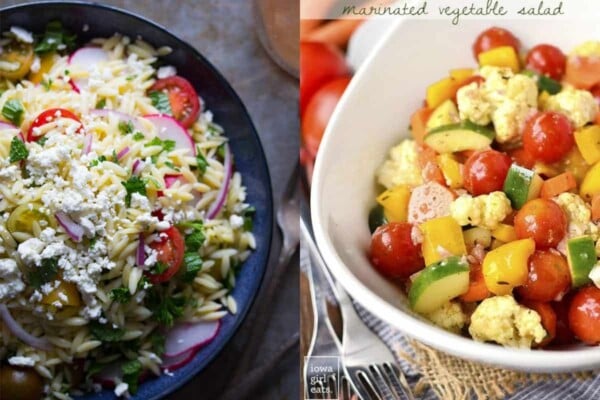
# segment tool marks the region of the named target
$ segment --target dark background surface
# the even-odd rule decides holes
[[[253,0],[109,0],[95,2],[115,6],[137,13],[158,23],[199,50],[227,79],[247,107],[264,147],[271,174],[276,210],[287,179],[292,172],[297,159],[299,123],[297,115],[298,99],[298,82],[277,67],[270,59],[258,40],[253,13]],[[299,331],[298,260],[297,256],[291,264],[284,280],[280,283],[277,298],[268,308],[273,317],[268,325],[258,329],[266,335],[258,349],[246,349],[245,345],[250,328],[248,323],[256,312],[257,304],[253,306],[247,319],[222,352],[202,373],[168,398],[173,400],[196,399],[219,399],[219,394],[236,385],[231,376],[242,353],[250,351],[254,354],[254,365],[258,366],[269,359],[284,341]],[[292,351],[278,363],[261,386],[250,398],[255,399],[297,399],[299,392],[299,356],[297,351]],[[274,235],[270,268],[274,268],[280,245],[280,236],[277,230]],[[28,1],[0,0],[0,6],[26,3]],[[289,35],[299,35],[296,31]]]

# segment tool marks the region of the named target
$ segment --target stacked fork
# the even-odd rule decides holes
[[[379,337],[366,326],[357,314],[348,295],[340,285],[333,280],[317,249],[310,228],[302,218],[301,223],[301,236],[310,256],[309,268],[307,274],[311,293],[314,315],[313,335],[304,368],[305,388],[305,399],[346,399],[344,392],[339,386],[347,380],[352,391],[362,400],[376,399],[387,400],[414,400],[404,374],[399,369],[392,353]],[[336,298],[343,320],[343,334],[341,344],[331,324],[326,304],[326,294],[328,286]],[[314,360],[322,357],[339,358],[344,374],[341,379],[335,372],[331,373],[325,368],[316,368]]]

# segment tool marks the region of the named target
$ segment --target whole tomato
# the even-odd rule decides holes
[[[464,166],[464,186],[471,194],[476,195],[486,194],[495,191],[502,190],[505,179],[511,164],[511,158],[506,154],[493,150],[484,150],[473,154],[467,160]]]
[[[524,285],[517,288],[516,291],[521,298],[532,301],[547,302],[561,299],[570,287],[570,274],[567,262],[561,254],[554,250],[550,250],[546,251],[538,250],[529,259],[529,268],[527,280]]]
[[[313,94],[324,84],[336,78],[349,75],[350,71],[346,63],[342,52],[336,47],[329,44],[318,42],[301,42],[300,47],[300,111],[302,116]]]
[[[568,317],[569,321],[569,326],[573,333],[581,340],[587,344],[592,345],[600,343],[600,289],[594,286],[587,286],[579,290],[574,296],[570,304]]]
[[[561,160],[571,149],[575,145],[574,136],[574,130],[572,124],[566,116],[557,112],[548,111],[539,113],[531,118],[526,122],[523,134],[523,147],[534,159],[549,163],[553,163]]]
[[[518,54],[520,45],[519,40],[509,31],[505,29],[497,27],[492,27],[482,32],[476,39],[472,47],[475,58],[477,60],[479,54],[497,47],[508,46],[513,47]]]
[[[517,213],[514,219],[514,227],[518,238],[533,238],[538,249],[545,248],[556,247],[565,235],[567,230],[567,218],[564,212],[560,206],[551,200],[539,198],[531,200],[524,205]]]
[[[376,270],[386,277],[393,279],[405,279],[414,273],[424,268],[424,261],[421,254],[420,244],[415,244],[412,239],[412,233],[413,225],[408,223],[393,222],[378,227],[372,236],[370,252],[370,259]]]
[[[566,64],[566,57],[560,49],[554,46],[547,44],[541,44],[532,48],[528,53],[526,59],[526,68],[532,70],[556,80],[561,80],[565,72]]]
[[[315,157],[324,132],[330,118],[339,100],[344,92],[350,81],[351,77],[342,77],[329,82],[320,88],[313,96],[306,109],[305,113],[302,118],[302,137],[304,146],[312,157]]]

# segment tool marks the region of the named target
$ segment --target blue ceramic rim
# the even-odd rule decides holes
[[[260,221],[260,228],[265,230],[261,244],[244,263],[242,270],[246,268],[248,264],[256,264],[258,277],[251,281],[249,300],[239,308],[235,315],[229,314],[223,318],[220,332],[212,342],[197,353],[192,361],[176,371],[170,376],[164,374],[141,384],[137,394],[130,399],[155,400],[172,393],[187,383],[209,365],[221,352],[225,346],[233,337],[248,314],[256,298],[263,281],[266,269],[269,262],[273,231],[273,200],[271,180],[267,162],[263,147],[255,127],[245,105],[226,79],[221,74],[199,51],[161,25],[138,14],[114,6],[77,0],[70,1],[51,1],[29,2],[0,8],[0,22],[3,13],[28,8],[42,8],[46,6],[81,6],[102,9],[121,14],[151,26],[178,43],[186,53],[190,53],[203,64],[216,78],[219,84],[235,101],[247,119],[250,136],[255,142],[260,160],[254,160],[259,164],[260,174],[264,174],[266,178],[264,184],[266,191],[264,198],[264,202],[261,206],[264,212],[258,209],[255,219],[255,231],[257,217],[264,217],[264,222]],[[89,394],[78,398],[82,400],[97,400],[114,398],[112,391],[105,390],[99,393]],[[234,296],[240,286],[238,281],[234,290]],[[235,144],[231,142],[232,150],[235,156]],[[149,385],[156,386],[161,385],[161,388],[150,388]],[[253,205],[251,197],[248,202]]]

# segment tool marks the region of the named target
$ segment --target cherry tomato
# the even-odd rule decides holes
[[[554,46],[547,44],[541,44],[532,48],[527,55],[526,60],[526,68],[547,76],[555,80],[560,81],[565,73],[566,63],[566,57],[560,49]]]
[[[556,336],[557,326],[557,316],[554,310],[550,304],[542,302],[536,301],[526,301],[522,303],[524,306],[533,310],[537,312],[540,316],[542,325],[546,331],[547,335],[545,339],[540,343],[535,345],[535,347],[544,347],[554,340]]]
[[[352,78],[346,77],[333,80],[327,83],[316,92],[311,99],[302,118],[302,137],[304,145],[310,154],[315,157],[324,132],[330,118],[338,102]]]
[[[567,117],[560,113],[549,111],[539,113],[531,118],[526,122],[523,134],[523,147],[530,155],[536,159],[547,163],[551,163],[559,161],[570,151],[574,144],[573,127]]]
[[[317,90],[326,83],[336,78],[349,75],[350,71],[346,64],[343,54],[338,48],[332,45],[318,42],[301,42],[300,47],[300,108],[301,116],[303,115],[310,100]]]
[[[414,244],[411,235],[413,224],[405,223],[392,222],[381,226],[377,228],[372,237],[370,252],[370,257],[373,265],[381,274],[389,278],[396,279],[406,279],[412,274],[420,270],[424,267],[424,261],[421,255],[419,244]]]
[[[40,375],[32,368],[28,368],[4,365],[0,369],[0,398],[14,400],[41,400],[43,396],[44,382]]]
[[[569,326],[575,335],[582,341],[587,344],[592,345],[600,343],[600,289],[594,286],[588,286],[579,290],[574,296],[570,304],[568,318],[569,322]]]
[[[196,91],[189,81],[182,77],[178,76],[172,76],[162,79],[158,79],[148,91],[160,91],[165,92],[168,96],[173,116],[176,119],[186,128],[190,128],[198,118],[201,109],[198,95]]]
[[[504,182],[512,161],[508,155],[494,150],[486,150],[477,152],[468,158],[464,166],[464,186],[471,194],[476,195],[486,194],[495,191],[502,190]]]
[[[567,219],[561,207],[551,200],[542,198],[531,200],[524,205],[517,213],[514,220],[514,226],[518,239],[526,238],[530,237],[534,239],[537,248],[544,248],[555,247],[563,238],[567,230]]]
[[[532,301],[547,302],[560,299],[570,289],[570,274],[567,262],[561,254],[554,250],[548,250],[544,251],[538,250],[529,259],[529,270],[527,280],[525,284],[517,288],[516,291],[523,299]]]
[[[72,112],[66,109],[60,108],[53,108],[44,111],[37,116],[34,120],[29,129],[25,138],[26,142],[31,142],[40,140],[43,135],[37,136],[33,133],[34,129],[42,126],[55,120],[59,118],[64,118],[73,120],[81,124],[80,125],[76,132],[81,134],[84,130],[83,125],[78,117]]]
[[[565,81],[580,89],[588,89],[600,83],[600,58],[593,57],[569,56],[567,60],[565,77]]]
[[[150,247],[157,252],[157,261],[166,265],[166,270],[160,274],[153,274],[149,273],[148,276],[151,283],[156,284],[168,281],[172,277],[178,272],[182,264],[184,256],[185,246],[183,238],[178,229],[174,227],[171,227],[161,233],[167,234],[167,237],[158,242],[151,242]]]
[[[534,168],[535,163],[535,159],[522,147],[521,147],[510,150],[507,152],[513,161],[518,165],[530,169]]]
[[[569,327],[568,317],[569,313],[569,307],[572,296],[568,293],[561,301],[557,302],[552,302],[551,305],[555,312],[557,318],[556,329],[556,336],[554,340],[554,344],[570,344],[575,342],[575,338],[572,332]]]
[[[512,46],[518,54],[519,50],[520,44],[518,39],[509,31],[498,27],[492,27],[482,32],[476,39],[472,48],[476,60],[479,54],[494,48],[505,46]]]

